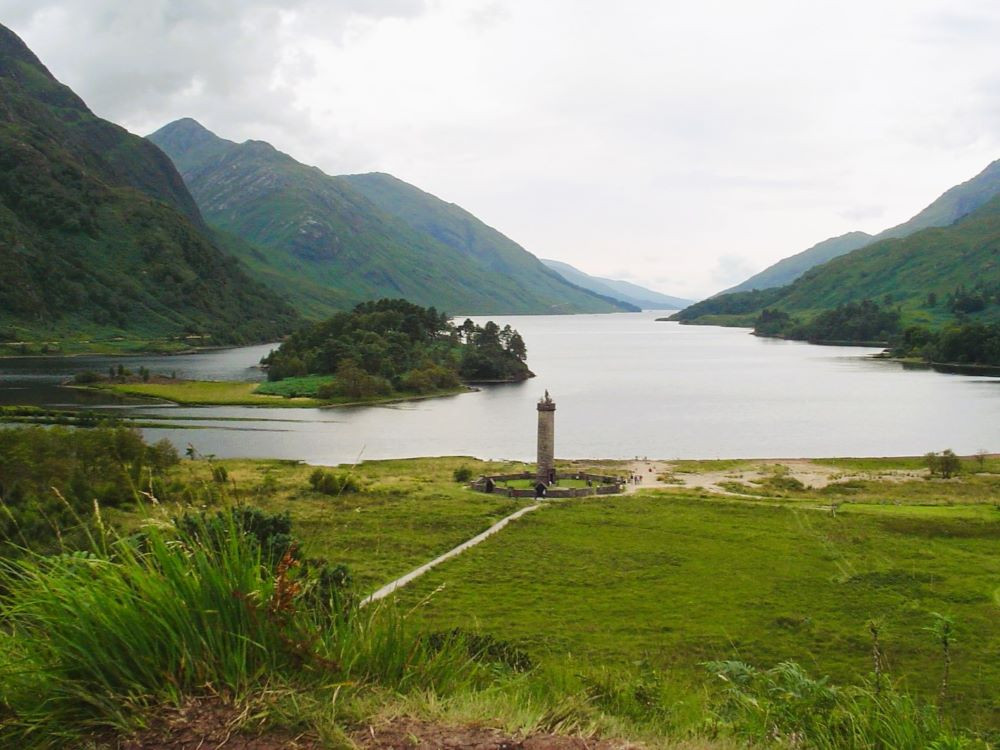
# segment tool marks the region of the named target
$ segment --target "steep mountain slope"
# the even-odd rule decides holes
[[[781,260],[741,283],[720,293],[725,294],[783,286],[789,284],[811,268],[864,246],[873,240],[873,236],[864,232],[856,231],[825,240],[797,254]]]
[[[996,160],[974,177],[949,189],[914,217],[899,225],[885,230],[874,237],[872,241],[905,237],[919,230],[932,227],[945,227],[971,213],[991,200],[1000,193],[1000,160]]]
[[[240,255],[253,269],[294,295],[302,280],[311,284],[311,305],[328,310],[349,308],[358,301],[381,297],[399,297],[458,313],[608,312],[623,306],[571,285],[545,267],[528,252],[466,212],[387,175],[328,176],[257,140],[238,144],[220,138],[190,119],[172,122],[149,137],[172,157],[209,224],[255,245],[259,252]],[[307,303],[296,295],[296,304]]]
[[[891,238],[876,242],[811,269],[790,285],[773,289],[724,295],[700,302],[674,316],[676,321],[751,324],[765,307],[787,313],[802,320],[845,304],[871,300],[901,313],[902,324],[919,323],[937,325],[960,313],[987,320],[1000,319],[1000,195],[950,226],[924,229],[904,238]]]
[[[386,173],[367,173],[340,177],[383,211],[404,222],[407,226],[472,259],[487,270],[493,279],[497,275],[517,278],[530,291],[544,299],[558,298],[572,288],[574,298],[582,294],[592,300],[598,300],[616,310],[635,309],[632,305],[621,303],[620,298],[593,292],[583,285],[578,285],[553,272],[528,251],[456,204],[446,202]]]
[[[872,236],[862,232],[852,232],[826,240],[798,254],[785,258],[739,284],[719,294],[724,294],[783,286],[792,282],[812,267],[880,240],[905,237],[925,228],[947,226],[980,207],[1000,193],[1000,159],[993,162],[973,178],[949,189],[911,219]]]
[[[683,309],[694,301],[663,294],[626,281],[591,276],[567,263],[549,259],[541,259],[544,264],[557,272],[572,283],[607,296],[615,297],[643,309]]]
[[[169,159],[151,143],[95,116],[70,89],[59,83],[14,33],[0,25],[0,263],[4,269],[0,292],[0,335],[8,340],[26,337],[109,336],[149,337],[209,334],[216,343],[268,339],[288,330],[296,316],[292,310],[271,292],[249,278],[204,235],[208,231],[193,200]]]
[[[1000,285],[1000,195],[951,226],[925,229],[904,238],[891,238],[877,242],[811,270],[787,288],[775,306],[788,311],[804,311],[831,308],[844,303],[866,299],[883,300],[888,295],[893,305],[912,310],[942,308],[951,294],[961,287],[970,290],[986,285]],[[938,301],[934,304],[926,304],[929,294]]]

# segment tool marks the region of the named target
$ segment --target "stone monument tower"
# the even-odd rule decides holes
[[[544,398],[537,403],[538,419],[537,448],[537,481],[547,484],[555,480],[554,459],[554,414],[556,406],[546,389]]]

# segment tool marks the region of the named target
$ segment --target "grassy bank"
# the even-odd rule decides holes
[[[289,398],[279,395],[256,394],[259,383],[247,383],[243,382],[178,380],[170,383],[107,383],[88,387],[99,388],[123,395],[160,399],[187,405],[227,405],[236,406],[311,407],[323,405],[322,401],[312,398]]]
[[[377,396],[364,398],[338,397],[327,399],[297,395],[301,390],[301,386],[291,381],[310,380],[310,378],[290,378],[278,383],[247,383],[243,382],[180,380],[172,382],[142,383],[103,383],[85,387],[107,390],[123,395],[162,399],[183,405],[253,406],[302,408],[332,406],[368,405],[453,395],[471,390],[465,387],[438,391],[424,394],[398,393],[388,396]]]
[[[203,336],[156,338],[140,336],[80,335],[71,330],[53,331],[51,336],[20,336],[0,341],[0,357],[43,356],[168,354],[184,353],[221,348],[224,346],[212,343],[209,337]]]

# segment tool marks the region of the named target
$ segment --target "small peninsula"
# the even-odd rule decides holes
[[[468,318],[457,327],[446,314],[399,299],[384,299],[358,304],[351,312],[338,313],[325,321],[304,325],[261,361],[269,376],[266,383],[188,380],[148,372],[144,367],[134,374],[120,366],[107,373],[80,373],[73,380],[74,387],[108,390],[121,395],[161,399],[187,405],[227,405],[288,407],[346,406],[438,397],[473,390],[472,385],[518,382],[534,376],[525,363],[527,352],[522,336],[508,325],[502,328],[491,320],[481,327]]]

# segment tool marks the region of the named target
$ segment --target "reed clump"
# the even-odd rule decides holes
[[[739,661],[706,662],[706,668],[722,682],[725,687],[713,710],[719,730],[746,740],[781,747],[806,747],[818,750],[867,750],[871,748],[892,748],[896,750],[946,750],[952,748],[989,748],[985,742],[971,738],[949,726],[932,704],[922,702],[884,682],[878,670],[874,679],[855,685],[841,687],[831,684],[827,678],[815,679],[796,663],[787,661],[768,669],[759,669]]]
[[[211,694],[237,700],[275,685],[318,692],[379,687],[402,693],[415,687],[446,692],[476,683],[482,672],[461,644],[450,642],[430,644],[411,633],[403,617],[388,606],[357,612],[350,597],[337,595],[335,569],[300,561],[293,542],[279,555],[241,525],[246,512],[211,516],[186,516],[183,524],[150,523],[138,535],[94,537],[91,550],[47,556],[31,555],[0,567],[0,747],[45,747],[95,731],[124,731],[140,720],[145,709],[164,703],[179,704],[185,696]]]

